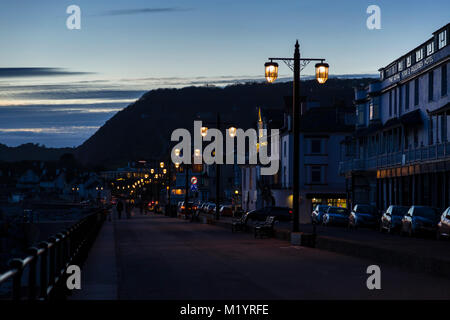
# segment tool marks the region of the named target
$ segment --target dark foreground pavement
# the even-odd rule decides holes
[[[137,216],[130,220],[106,221],[82,271],[82,289],[73,294],[72,299],[245,299],[450,299],[450,280],[412,272],[406,269],[381,264],[381,290],[368,290],[366,286],[366,268],[373,263],[369,260],[365,260],[316,249],[289,246],[288,242],[275,239],[254,239],[251,234],[234,234],[224,228],[160,216]]]

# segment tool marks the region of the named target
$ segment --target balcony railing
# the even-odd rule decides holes
[[[442,143],[418,148],[384,154],[361,159],[354,159],[340,162],[339,167],[339,173],[344,174],[350,171],[377,170],[377,169],[410,164],[419,162],[436,160],[450,158],[450,142]]]

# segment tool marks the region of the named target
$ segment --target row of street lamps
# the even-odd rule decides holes
[[[269,61],[265,63],[265,77],[268,83],[273,83],[278,77],[279,64],[274,61],[283,61],[293,72],[293,164],[293,223],[292,232],[299,233],[299,206],[300,150],[300,125],[299,121],[300,117],[300,74],[302,69],[312,61],[317,61],[315,68],[316,79],[319,84],[323,84],[328,80],[329,72],[329,66],[323,58],[301,58],[300,53],[299,44],[296,40],[293,58],[269,58]],[[220,191],[220,166],[216,164],[216,219],[219,219]],[[235,138],[237,129],[234,127],[229,127],[228,131],[229,137]],[[201,136],[206,138],[209,128],[205,126],[201,128]],[[220,130],[220,116],[218,112],[216,124],[217,129]],[[194,154],[200,155],[201,150],[194,150]],[[186,193],[185,202],[188,199],[187,195],[188,191],[186,182]],[[180,150],[174,150],[177,157],[180,153]],[[161,168],[164,168],[164,162],[160,163]],[[178,168],[180,164],[174,163],[175,167]],[[184,174],[188,175],[187,167]]]

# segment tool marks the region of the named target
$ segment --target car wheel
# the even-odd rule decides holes
[[[384,229],[382,224],[380,224],[379,228],[379,232],[382,233],[384,233],[385,229]]]
[[[436,232],[436,240],[441,240],[442,238],[441,231],[440,233],[439,228]]]
[[[411,225],[408,230],[408,235],[409,237],[413,237],[414,234]]]

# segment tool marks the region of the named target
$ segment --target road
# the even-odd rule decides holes
[[[368,290],[366,284],[367,277],[366,270],[372,262],[316,249],[290,246],[288,242],[274,239],[254,239],[251,234],[234,234],[223,228],[156,215],[148,216],[135,215],[131,220],[107,220],[82,270],[82,289],[72,295],[72,299],[222,299],[226,300],[255,299],[439,299],[450,299],[450,279],[409,272],[405,269],[381,265],[381,290]]]

